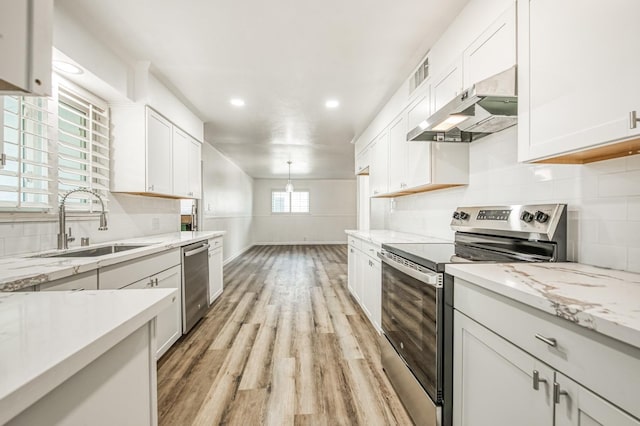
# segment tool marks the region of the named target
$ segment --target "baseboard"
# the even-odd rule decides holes
[[[295,242],[257,242],[253,244],[259,246],[272,245],[347,245],[347,241],[301,241]]]
[[[235,255],[225,260],[224,259],[223,266],[224,266],[231,262],[243,254],[254,246],[256,244],[251,244],[244,248]]]

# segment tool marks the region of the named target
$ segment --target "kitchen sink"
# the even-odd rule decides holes
[[[35,257],[43,257],[47,258],[54,257],[66,258],[77,257],[79,258],[84,257],[96,257],[126,251],[148,246],[150,244],[119,244],[117,245],[110,245],[71,251],[67,251],[59,253],[49,253],[37,256]]]

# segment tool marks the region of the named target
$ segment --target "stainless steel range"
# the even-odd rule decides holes
[[[452,409],[453,307],[453,278],[444,273],[445,264],[463,262],[557,262],[566,260],[566,233],[567,229],[566,204],[526,205],[458,208],[453,214],[451,226],[456,232],[454,243],[384,244],[379,255],[382,261],[382,335],[380,341],[383,367],[415,423],[427,426],[451,426]]]

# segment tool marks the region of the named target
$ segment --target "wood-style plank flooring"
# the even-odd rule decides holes
[[[300,246],[255,246],[224,268],[224,292],[197,326],[171,348],[158,364],[158,404],[160,425],[411,425],[411,421],[380,366],[376,332],[349,293],[347,286],[347,247],[340,245]]]

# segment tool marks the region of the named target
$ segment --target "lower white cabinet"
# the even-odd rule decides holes
[[[182,336],[182,317],[181,310],[182,306],[181,293],[181,267],[178,265],[154,275],[136,282],[124,288],[125,289],[163,288],[176,289],[176,293],[172,298],[172,303],[170,307],[164,310],[157,316],[156,323],[156,358],[158,359]]]
[[[513,425],[550,426],[640,426],[640,421],[634,416],[640,411],[637,403],[638,369],[640,365],[640,355],[637,350],[601,336],[591,331],[566,326],[552,318],[537,316],[533,309],[509,300],[456,278],[454,297],[454,375],[453,426],[476,425],[509,426]],[[527,347],[531,328],[535,328],[541,337],[551,337],[555,343],[551,346],[533,334],[534,345]]]
[[[376,257],[379,247],[368,242],[349,236],[348,259],[348,288],[352,295],[356,299],[370,321],[373,324],[377,331],[381,331],[381,267],[380,260]]]
[[[56,280],[37,286],[37,291],[70,291],[93,290],[97,290],[98,286],[97,271],[92,271]]]
[[[223,241],[222,237],[217,237],[209,241],[210,246],[208,254],[209,258],[209,287],[208,291],[209,297],[209,306],[223,293]]]

